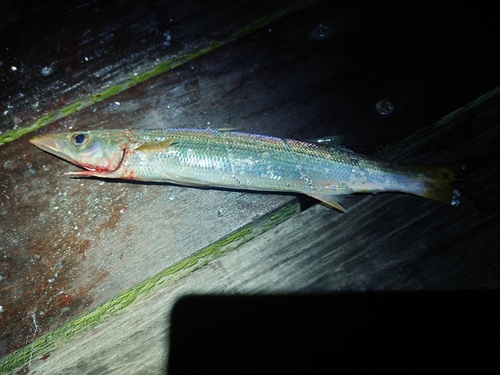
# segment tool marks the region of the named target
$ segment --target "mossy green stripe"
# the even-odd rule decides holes
[[[0,360],[0,373],[7,373],[21,367],[32,359],[38,358],[59,346],[65,340],[85,332],[102,322],[140,298],[144,297],[166,282],[171,283],[193,272],[259,235],[281,223],[299,212],[298,203],[291,203],[285,205],[276,211],[270,213],[255,221],[250,223],[197,252],[191,256],[176,263],[170,267],[154,275],[130,289],[122,293],[85,314],[46,334],[34,340],[32,344],[26,346],[12,353]]]
[[[224,40],[220,41],[213,41],[204,47],[194,52],[189,52],[171,59],[162,62],[149,71],[130,77],[124,82],[110,87],[103,91],[93,94],[88,97],[59,109],[50,114],[50,118],[48,120],[47,115],[27,125],[15,129],[11,129],[0,135],[0,146],[13,141],[28,133],[36,130],[50,123],[72,114],[78,111],[110,97],[151,78],[168,71],[184,63],[204,55],[256,30],[264,27],[275,21],[318,2],[320,0],[303,0],[286,10],[274,15],[256,20],[251,23],[247,26],[234,32],[231,36]]]

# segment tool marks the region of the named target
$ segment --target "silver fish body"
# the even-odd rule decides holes
[[[312,143],[253,134],[190,129],[157,129],[153,130],[110,130],[64,133],[39,136],[30,141],[37,146],[88,170],[71,173],[78,175],[173,183],[192,186],[204,186],[237,189],[290,192],[306,194],[344,211],[337,201],[337,196],[355,193],[400,192],[418,195],[455,205],[464,205],[465,199],[459,190],[451,185],[461,166],[457,165],[423,166],[411,165],[385,161],[358,154],[341,147],[327,147]]]

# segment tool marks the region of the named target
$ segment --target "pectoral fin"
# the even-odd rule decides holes
[[[145,152],[158,152],[166,150],[174,141],[174,140],[175,139],[171,138],[164,141],[158,142],[150,141],[152,142],[145,143],[135,148],[135,150]]]
[[[315,194],[307,194],[310,196],[328,205],[333,207],[342,212],[344,213],[348,212],[339,204],[338,200],[338,196],[318,193],[313,193]]]

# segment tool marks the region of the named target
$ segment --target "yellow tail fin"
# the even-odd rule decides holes
[[[450,205],[475,211],[478,211],[478,207],[470,197],[459,188],[454,186],[454,182],[461,179],[470,169],[472,162],[457,162],[448,164],[434,165],[427,165],[419,166],[424,173],[428,178],[425,188],[419,195],[423,197],[435,200]]]

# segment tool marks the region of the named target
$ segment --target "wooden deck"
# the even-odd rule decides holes
[[[487,9],[455,10],[453,18],[443,10],[426,8],[409,12],[383,3],[376,7],[367,2],[336,4],[285,1],[256,4],[251,1],[201,7],[162,2],[105,6],[103,1],[79,8],[70,1],[47,28],[42,27],[52,9],[41,7],[13,21],[6,16],[1,32],[12,46],[0,56],[4,87],[0,98],[5,120],[0,137],[0,301],[0,370],[27,373],[163,373],[169,352],[170,312],[179,297],[196,294],[247,295],[379,290],[434,290],[497,289],[500,285],[499,219],[497,146],[500,140],[500,76],[494,51],[499,42],[490,38],[497,24]],[[31,146],[27,139],[36,134],[82,129],[175,127],[222,128],[301,139],[337,134],[347,135],[345,144],[355,150],[394,160],[416,163],[440,163],[470,159],[478,161],[474,169],[460,184],[484,209],[479,213],[465,211],[401,193],[346,198],[347,214],[341,214],[307,198],[287,195],[201,189],[164,185],[68,178],[63,173],[77,168]],[[389,116],[378,113],[375,104],[380,100],[391,100],[395,109]],[[85,25],[75,19],[97,13],[93,22]],[[51,43],[62,29],[68,31],[55,48]],[[54,67],[54,73],[41,74],[44,65]]]

